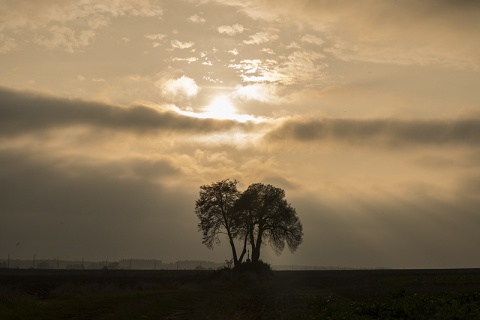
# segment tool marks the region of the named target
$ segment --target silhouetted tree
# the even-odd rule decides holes
[[[199,199],[196,201],[195,212],[200,221],[198,227],[203,235],[203,243],[209,248],[213,248],[214,244],[220,243],[219,235],[224,233],[228,237],[232,252],[234,266],[238,266],[242,262],[246,252],[247,243],[250,243],[252,250],[252,262],[258,262],[260,258],[260,250],[264,241],[269,243],[277,255],[284,250],[286,243],[292,253],[296,250],[303,240],[303,229],[295,210],[285,199],[285,191],[268,184],[256,183],[251,185],[241,194],[237,189],[238,180],[226,180],[201,186]],[[243,250],[238,258],[234,240],[243,240]]]
[[[209,185],[204,185],[200,187],[199,199],[195,203],[195,213],[200,221],[198,225],[199,231],[202,231],[203,239],[202,243],[209,248],[213,248],[214,244],[220,244],[219,234],[226,234],[229,240],[232,252],[233,260],[235,266],[242,262],[246,249],[246,238],[245,240],[242,255],[238,258],[234,240],[238,235],[238,229],[234,225],[238,220],[235,216],[236,212],[232,210],[241,193],[237,189],[238,181],[226,179]]]
[[[286,243],[292,253],[296,250],[303,240],[303,228],[294,208],[285,200],[285,194],[284,190],[273,186],[260,183],[256,183],[249,186],[247,190],[243,192],[236,202],[235,207],[235,211],[241,213],[234,216],[237,220],[234,224],[239,230],[234,231],[239,235],[248,239],[252,248],[252,262],[258,262],[260,257],[260,250],[264,240],[268,242],[274,250],[276,254],[280,254],[284,249]]]

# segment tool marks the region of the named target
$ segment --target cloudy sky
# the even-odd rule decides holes
[[[66,259],[90,259],[154,258],[169,261],[188,259],[223,261],[230,257],[226,242],[212,251],[203,246],[193,209],[200,185],[228,178],[238,179],[242,190],[254,182],[270,183],[285,189],[288,200],[297,210],[304,227],[304,241],[295,254],[287,252],[278,257],[266,246],[262,255],[269,263],[361,267],[435,268],[480,266],[480,46],[480,2],[465,0],[368,0],[364,1],[292,0],[76,0],[1,0],[0,9],[0,258],[60,257]]]

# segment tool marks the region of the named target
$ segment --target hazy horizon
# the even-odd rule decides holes
[[[59,257],[55,258],[36,257],[28,259],[0,259],[0,269],[38,269],[53,270],[57,269],[62,270],[97,269],[102,269],[107,265],[107,269],[130,270],[194,270],[199,266],[205,269],[220,269],[227,266],[225,261],[191,260],[163,261],[159,259],[125,258],[117,260],[110,260],[106,259],[100,260],[92,260],[80,259],[66,260]],[[291,264],[269,264],[273,270],[364,270],[392,269],[381,266],[368,267],[360,266],[322,265],[300,265],[293,263]],[[35,262],[35,267],[32,266]]]
[[[266,245],[260,258],[273,265],[310,265],[401,268],[456,268],[479,267],[480,217],[480,6],[480,2],[465,0],[386,1],[230,0],[119,0],[35,1],[0,1],[0,224],[0,259],[29,259],[33,256],[118,260],[130,257],[157,258],[164,261],[193,260],[221,261],[232,258],[226,239],[212,251],[203,246],[194,209],[200,186],[228,178],[238,180],[241,191],[254,182],[270,183],[283,189],[303,224],[304,240],[294,255],[286,250],[278,257]]]

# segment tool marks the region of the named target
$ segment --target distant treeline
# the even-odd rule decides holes
[[[388,269],[390,268],[380,267],[355,267],[333,266],[316,266],[296,265],[276,265],[272,266],[273,271],[274,270],[281,271],[299,270],[297,271],[320,270],[381,270]]]
[[[209,270],[213,270],[224,267],[226,263],[218,263],[209,261],[193,260],[187,260],[165,263],[160,260],[148,259],[124,259],[117,261],[111,261],[107,260],[99,261],[91,261],[83,260],[74,261],[55,259],[39,259],[33,260],[9,259],[0,259],[0,269],[46,269],[95,270],[101,269],[118,270]],[[317,266],[295,265],[272,265],[272,269],[280,271],[301,270],[350,270],[379,269],[389,269],[382,267],[354,267],[332,266]]]
[[[75,260],[47,259],[33,259],[29,260],[13,259],[0,259],[0,268],[19,269],[63,269],[80,270],[85,269],[89,270],[92,269],[133,270],[201,270],[218,269],[225,264],[208,261],[192,260],[188,260],[164,263],[160,260],[148,259],[124,259],[117,261],[111,261],[107,260],[99,261]]]

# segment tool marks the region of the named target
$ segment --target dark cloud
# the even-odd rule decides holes
[[[480,3],[476,0],[442,0],[440,1],[432,0],[428,2],[431,4],[429,5],[442,5],[448,8],[461,8],[466,10],[470,10],[474,9],[476,10],[480,10]]]
[[[198,253],[203,250],[193,214],[194,188],[166,186],[166,180],[182,180],[182,175],[167,160],[148,160],[118,161],[104,164],[66,163],[59,164],[54,160],[36,153],[24,151],[3,150],[0,154],[0,214],[2,221],[0,225],[0,251],[9,253],[14,257],[31,257],[34,253],[39,257],[54,257],[59,256],[67,258],[114,259],[133,257],[147,258],[152,257],[169,261],[183,257],[201,258]],[[22,243],[21,247],[14,246],[18,242]]]
[[[471,174],[467,177],[463,179],[459,186],[458,191],[459,196],[462,196],[474,200],[480,200],[480,174],[478,173],[476,174]]]
[[[342,201],[332,201],[321,195],[314,195],[310,197],[292,198],[292,204],[296,208],[304,227],[304,241],[295,255],[294,260],[299,264],[364,267],[423,268],[444,268],[475,267],[480,263],[480,259],[475,253],[480,236],[477,229],[480,219],[477,209],[480,205],[480,199],[459,194],[449,199],[440,199],[435,197],[397,196],[378,196],[347,197]],[[476,191],[480,191],[478,180],[475,185]]]
[[[63,99],[27,92],[14,91],[0,87],[0,135],[9,136],[45,130],[61,128],[78,125],[93,126],[97,128],[142,133],[154,131],[167,131],[201,133],[228,130],[240,124],[226,120],[202,119],[185,116],[172,112],[159,111],[143,106],[134,106],[126,108],[95,102],[71,99]]]
[[[267,134],[267,141],[278,142],[291,140],[302,142],[311,142],[332,141],[364,145],[377,144],[391,146],[424,145],[459,145],[480,146],[480,119],[436,120],[404,120],[384,119],[360,120],[352,119],[313,119],[309,120],[288,120]]]
[[[479,167],[480,161],[480,148],[475,150],[469,150],[469,152],[460,156],[458,153],[444,153],[443,150],[441,155],[437,155],[431,154],[426,155],[417,157],[413,162],[415,164],[423,167],[427,169],[436,168],[443,170],[458,169],[474,170]]]
[[[212,252],[202,246],[193,211],[198,186],[186,183],[178,187],[169,185],[168,181],[181,181],[187,178],[170,161],[163,159],[138,159],[118,161],[101,164],[88,164],[81,161],[59,163],[55,160],[34,152],[24,151],[2,150],[0,160],[0,250],[16,257],[28,258],[35,254],[41,258],[63,257],[73,259],[116,259],[133,257],[154,258],[170,261],[180,259],[209,259],[221,261],[230,256],[225,242]],[[475,267],[480,261],[478,255],[473,255],[480,237],[477,228],[480,222],[479,208],[480,180],[478,175],[462,179],[448,198],[435,197],[422,191],[404,195],[387,193],[358,195],[345,193],[342,200],[331,200],[324,194],[297,193],[286,197],[297,210],[304,227],[305,237],[302,245],[288,263],[311,265],[418,268],[445,267]],[[275,264],[279,261],[267,247],[264,256]],[[282,187],[282,179],[271,176],[264,179]]]

